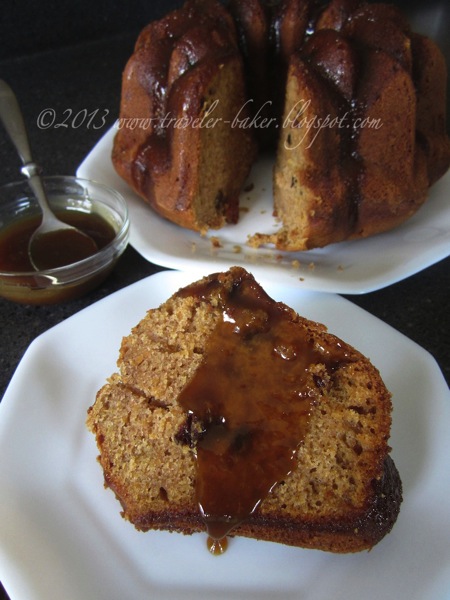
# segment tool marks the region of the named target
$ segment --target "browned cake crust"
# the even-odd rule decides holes
[[[182,8],[147,26],[141,33],[123,74],[119,129],[115,137],[112,158],[115,169],[139,195],[164,217],[186,228],[202,231],[237,222],[239,195],[254,158],[256,148],[249,130],[232,126],[233,119],[243,108],[246,101],[242,59],[238,49],[234,24],[228,12],[215,0],[188,0]]]
[[[225,273],[213,275],[176,293],[158,308],[151,310],[123,341],[118,362],[119,370],[98,393],[95,403],[88,411],[87,425],[96,437],[106,485],[114,491],[123,508],[123,516],[140,530],[161,529],[189,534],[206,530],[197,503],[195,490],[197,475],[195,452],[199,429],[179,403],[180,394],[198,371],[208,343],[222,317],[224,298],[243,285],[251,285],[259,296],[266,298],[265,293],[247,272],[238,267]],[[327,332],[324,326],[304,319],[282,304],[276,305],[314,348],[337,348],[346,356],[346,361],[329,371],[321,362],[308,364],[307,371],[315,396],[306,433],[297,450],[295,468],[279,482],[250,517],[233,530],[231,534],[336,552],[352,552],[371,548],[390,531],[397,517],[401,501],[401,480],[389,453],[388,441],[391,421],[391,398],[376,368],[359,352]],[[277,304],[269,299],[268,307]]]
[[[446,172],[450,163],[450,144],[445,125],[445,108],[446,67],[442,54],[431,40],[412,33],[406,20],[398,9],[386,4],[369,4],[355,0],[332,0],[317,19],[315,31],[288,59],[286,94],[274,173],[274,212],[282,224],[280,231],[272,235],[255,234],[250,241],[253,246],[271,243],[284,250],[305,250],[349,239],[363,238],[395,228],[413,215],[427,199],[429,187]]]
[[[443,55],[430,39],[412,32],[400,9],[384,3],[369,4],[363,0],[332,0],[325,4],[312,0],[231,0],[225,8],[216,0],[187,0],[184,6],[142,30],[123,75],[119,130],[115,137],[112,158],[116,170],[140,196],[162,216],[182,226],[202,232],[238,221],[239,196],[256,154],[256,139],[261,150],[277,146],[274,173],[274,214],[282,225],[276,234],[255,233],[248,242],[252,246],[271,244],[284,251],[306,250],[349,239],[366,237],[394,228],[415,214],[428,197],[429,187],[446,172],[450,164],[450,144],[445,125],[447,69]]]

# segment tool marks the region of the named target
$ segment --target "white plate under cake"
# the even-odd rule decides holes
[[[394,230],[365,239],[338,243],[320,249],[303,252],[282,252],[270,247],[257,249],[247,246],[247,237],[258,231],[272,233],[280,229],[272,215],[272,160],[261,160],[254,165],[241,199],[243,209],[238,224],[226,226],[203,237],[197,233],[180,227],[162,218],[143,202],[115,172],[110,159],[115,130],[113,128],[103,136],[78,168],[77,176],[98,180],[120,191],[128,202],[131,223],[130,244],[148,261],[166,267],[194,272],[202,276],[208,272],[227,269],[236,263],[252,271],[257,279],[269,278],[275,282],[300,289],[348,294],[360,294],[380,289],[404,279],[447,257],[450,253],[450,171],[430,189],[430,198],[412,218]]]
[[[448,475],[450,400],[448,387],[435,361],[427,352],[390,327],[342,298],[327,294],[306,292],[265,279],[260,281],[272,298],[285,302],[307,318],[324,323],[329,330],[364,352],[379,370],[393,397],[392,456],[402,475],[404,500],[398,521],[390,534],[369,553],[341,556],[245,539],[234,539],[223,557],[213,557],[206,551],[204,535],[185,536],[163,532],[139,533],[121,518],[113,493],[103,489],[103,474],[95,459],[98,453],[94,439],[85,426],[86,411],[104,380],[113,372],[121,339],[149,308],[158,306],[172,293],[195,279],[191,273],[163,272],[128,287],[69,318],[35,340],[25,354],[0,405],[0,484],[3,496],[0,505],[0,578],[13,600],[112,600],[152,598],[168,600],[188,599],[291,600],[377,600],[381,597],[438,600],[449,598],[450,481]]]

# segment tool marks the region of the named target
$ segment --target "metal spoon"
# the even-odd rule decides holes
[[[28,247],[28,252],[31,264],[38,271],[68,265],[93,255],[98,249],[94,240],[80,230],[63,222],[56,217],[50,208],[40,175],[40,168],[33,161],[22,114],[16,97],[13,91],[5,81],[0,80],[0,118],[19,154],[23,163],[21,171],[28,179],[29,184],[42,210],[42,220],[40,225],[31,236]]]

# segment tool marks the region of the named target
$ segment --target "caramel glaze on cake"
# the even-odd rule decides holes
[[[446,67],[442,54],[431,40],[411,32],[408,23],[397,8],[383,4],[368,4],[355,0],[332,0],[325,10],[315,17],[314,33],[306,36],[305,42],[287,59],[286,92],[274,170],[274,213],[284,225],[275,235],[253,235],[252,245],[271,243],[284,250],[304,250],[344,240],[370,236],[396,227],[414,214],[427,198],[429,187],[446,172],[450,163],[450,142],[446,133],[445,112]]]
[[[189,0],[184,6],[145,28],[136,42],[135,50],[124,71],[119,127],[115,140],[112,158],[116,170],[157,212],[181,226],[200,231],[237,222],[239,195],[254,158],[256,148],[250,131],[232,126],[232,120],[244,106],[246,101],[242,60],[238,48],[234,24],[229,14],[217,1]]]
[[[432,40],[413,32],[399,9],[383,3],[368,4],[362,0],[331,0],[328,4],[314,0],[231,0],[225,9],[214,0],[189,0],[183,7],[143,30],[123,77],[120,129],[114,141],[113,162],[120,175],[163,216],[183,226],[203,232],[238,220],[238,197],[255,157],[255,140],[261,152],[277,147],[273,178],[274,214],[282,224],[277,234],[254,233],[248,243],[253,246],[272,244],[285,251],[304,250],[350,239],[370,236],[396,227],[415,213],[427,198],[429,187],[447,171],[450,163],[450,141],[446,132],[446,67],[443,55]],[[217,119],[215,127],[177,127],[161,119],[168,114],[177,121],[185,116],[202,120],[205,114]],[[128,130],[125,122],[134,118],[152,120],[153,128]]]
[[[326,331],[325,327],[297,315],[291,308],[270,298],[247,271],[236,267],[225,273],[213,274],[178,291],[158,308],[151,310],[122,342],[118,364],[119,370],[98,393],[95,403],[88,411],[87,425],[96,437],[106,485],[112,489],[123,506],[123,516],[141,530],[159,529],[189,534],[206,530],[216,541],[229,534],[336,552],[353,552],[371,548],[390,531],[397,518],[402,498],[401,480],[389,453],[388,441],[391,421],[391,397],[375,367],[359,352]]]

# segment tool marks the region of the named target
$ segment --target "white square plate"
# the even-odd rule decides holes
[[[120,517],[120,506],[110,490],[105,491],[94,438],[85,427],[86,412],[106,378],[115,371],[120,341],[151,307],[156,307],[174,291],[194,280],[192,274],[164,271],[124,289],[83,310],[37,338],[24,355],[0,405],[0,579],[13,600],[125,600],[287,600],[441,600],[450,599],[450,481],[448,464],[450,453],[450,394],[435,359],[413,342],[348,301],[330,294],[307,292],[260,280],[273,299],[284,301],[306,317],[326,324],[330,331],[357,347],[373,361],[393,395],[392,455],[403,479],[404,500],[398,520],[391,533],[370,552],[348,555],[338,555],[237,538],[232,540],[224,556],[212,557],[206,548],[204,535],[185,536],[161,532],[140,533]]]
[[[279,229],[272,216],[272,163],[267,160],[261,160],[255,164],[248,180],[253,187],[251,191],[241,193],[241,206],[247,209],[241,212],[239,223],[211,232],[206,236],[182,228],[160,217],[141,199],[130,188],[116,173],[110,161],[114,132],[114,126],[96,145],[77,170],[77,176],[99,181],[116,189],[124,195],[129,206],[131,224],[130,243],[146,260],[165,267],[203,274],[212,270],[225,270],[232,265],[238,264],[252,270],[257,277],[270,279],[286,286],[293,286],[298,289],[350,294],[365,293],[379,289],[408,277],[448,256],[450,252],[450,170],[430,191],[430,198],[411,219],[396,229],[367,239],[344,242],[305,252],[281,252],[272,248],[253,249],[245,245],[249,236],[257,232],[270,233]],[[219,239],[220,247],[216,247],[211,238]]]

